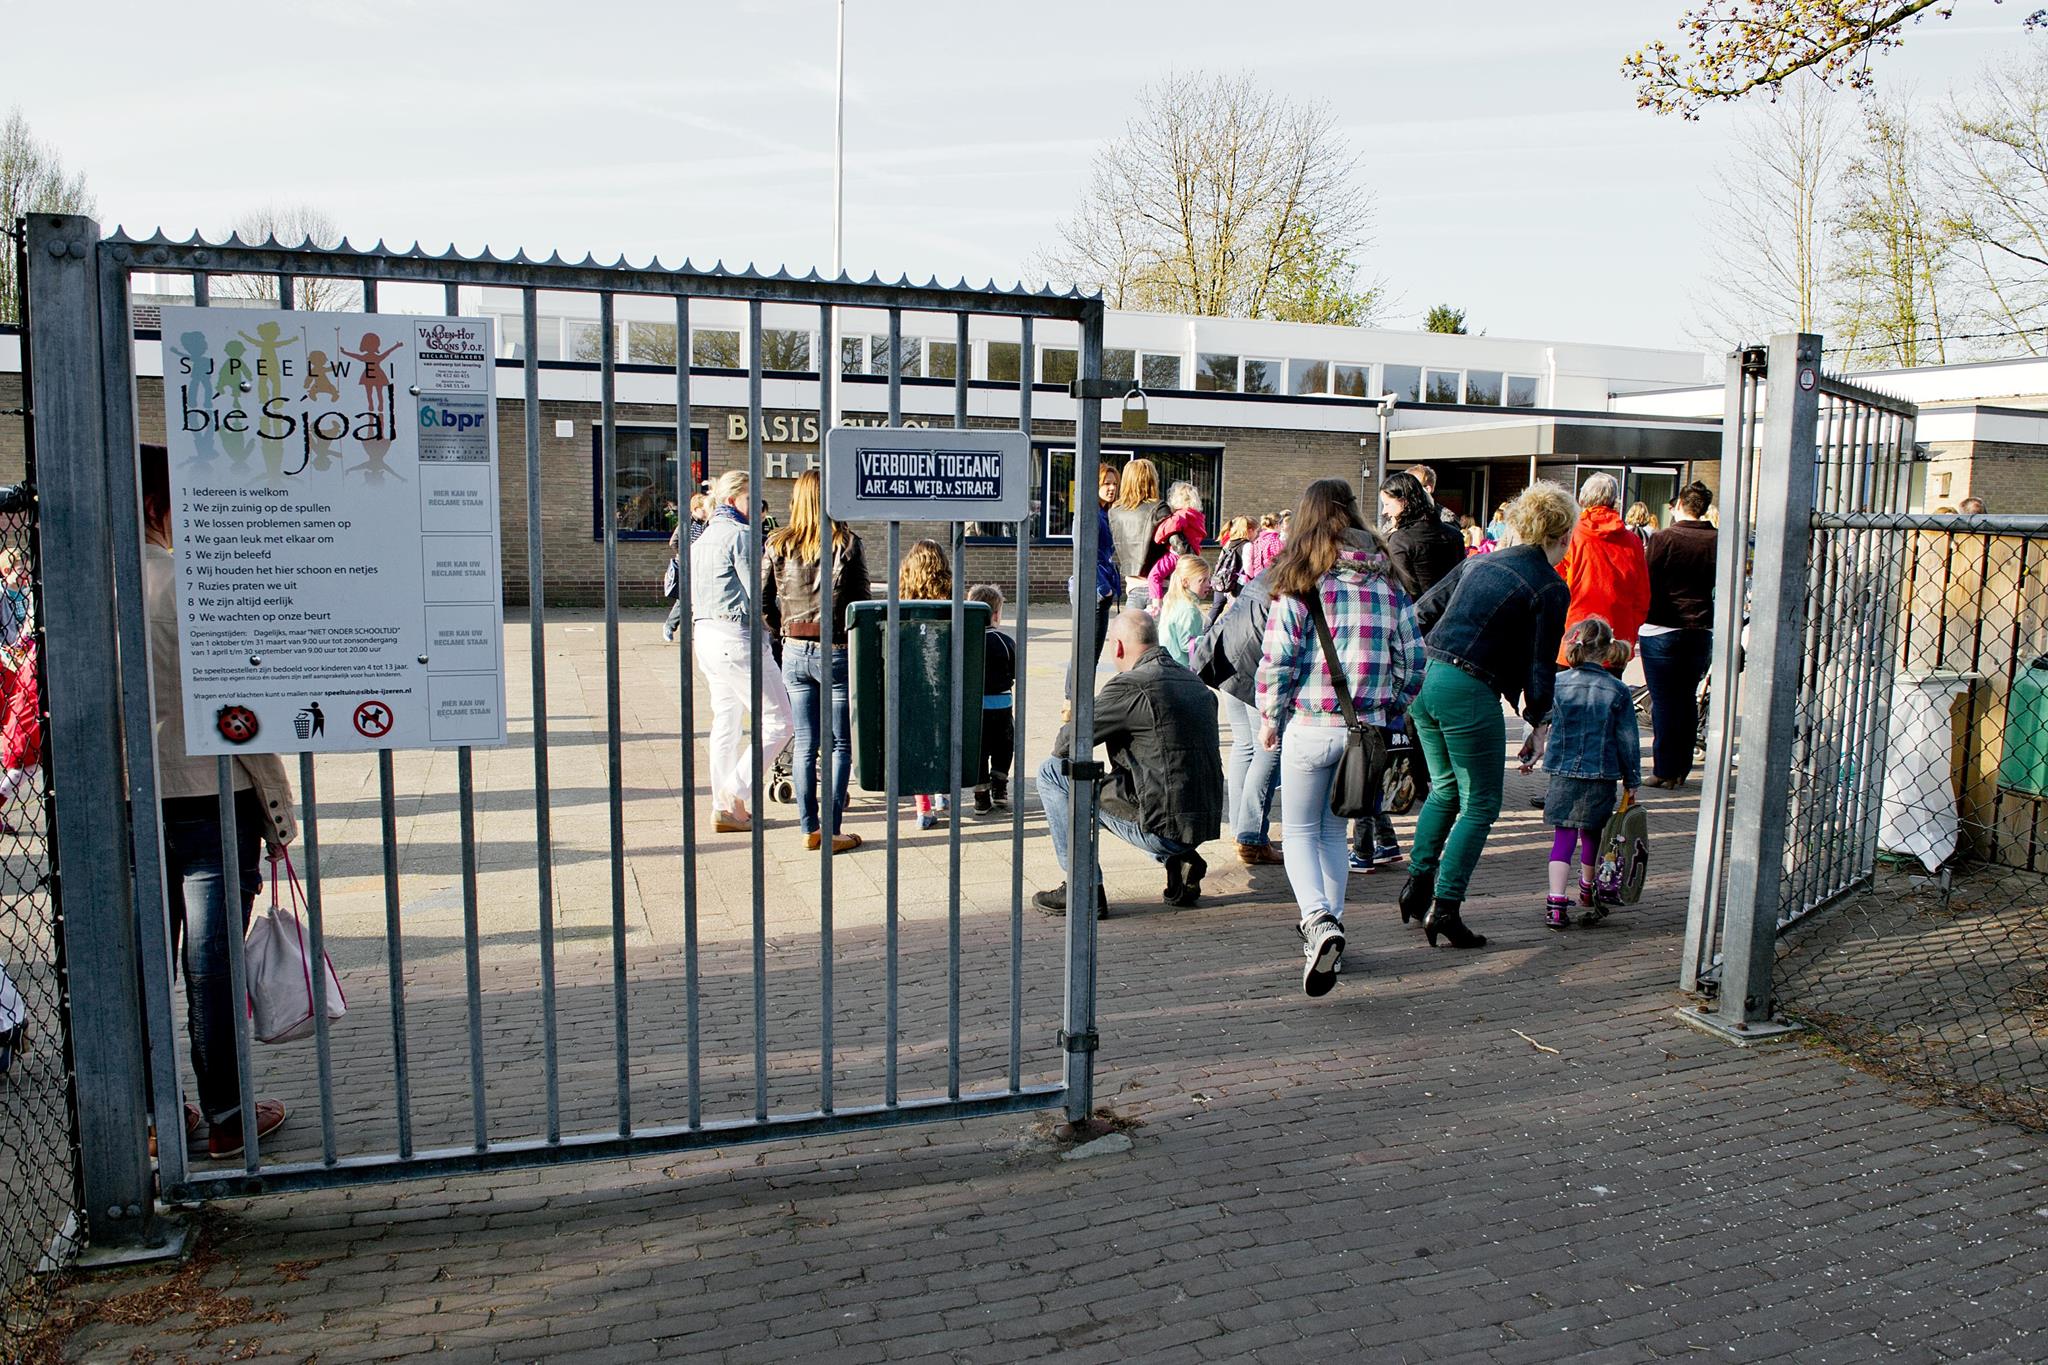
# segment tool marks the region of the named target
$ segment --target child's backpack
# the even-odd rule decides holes
[[[1596,873],[1595,895],[1597,903],[1608,905],[1633,905],[1639,902],[1647,872],[1647,820],[1642,805],[1625,792],[1621,805],[1602,830],[1600,859]]]

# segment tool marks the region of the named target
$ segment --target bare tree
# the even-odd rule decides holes
[[[1950,154],[1943,182],[1950,211],[1945,224],[1955,239],[1957,255],[1974,288],[1973,328],[2002,343],[1991,350],[2044,354],[2041,330],[2048,321],[2048,53],[2036,52],[2033,58],[1990,70],[1971,99],[1952,102],[1946,112]]]
[[[90,214],[95,204],[82,174],[68,175],[55,152],[34,137],[22,112],[14,107],[0,126],[0,227],[12,230],[18,220],[31,213]],[[0,242],[0,322],[19,322],[15,255],[10,246]]]
[[[1833,308],[1832,338],[1853,365],[1887,362],[1905,366],[1946,362],[1955,291],[1953,241],[1942,212],[1933,204],[1924,134],[1904,102],[1867,106],[1862,144],[1844,173],[1833,277],[1840,292]]]
[[[1383,295],[1378,284],[1359,285],[1356,255],[1366,247],[1371,210],[1350,179],[1351,160],[1326,106],[1296,105],[1259,87],[1249,76],[1173,75],[1139,92],[1138,111],[1121,138],[1100,152],[1077,213],[1060,230],[1062,244],[1039,262],[1048,274],[1103,290],[1112,306],[1196,314],[1359,324],[1370,321]]]
[[[317,207],[302,205],[268,205],[240,215],[231,228],[243,241],[258,244],[273,238],[281,245],[295,247],[307,244],[325,249],[339,244],[343,236],[330,215]],[[352,309],[360,301],[360,287],[351,281],[327,277],[297,277],[293,286],[293,307],[304,310],[341,311]],[[250,275],[214,277],[211,292],[219,297],[276,305],[279,287],[274,277]]]
[[[1716,341],[1734,347],[1783,330],[1817,331],[1824,311],[1834,228],[1832,219],[1846,128],[1840,101],[1814,80],[1790,82],[1779,100],[1749,116],[1710,196],[1711,263],[1705,291],[1696,302],[1707,331]]]
[[[1758,90],[1773,90],[1795,74],[1809,73],[1825,86],[1867,90],[1874,83],[1870,64],[1876,55],[1902,45],[1906,30],[1931,15],[1945,19],[1953,13],[1957,0],[1703,0],[1681,13],[1677,26],[1683,37],[1675,47],[1658,40],[1626,57],[1622,71],[1636,84],[1638,107],[1695,118],[1710,103],[1736,100]],[[2048,11],[2034,10],[2024,21],[2030,29],[2048,22]]]

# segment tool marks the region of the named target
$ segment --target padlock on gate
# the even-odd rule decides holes
[[[1142,389],[1133,387],[1124,397],[1121,418],[1121,428],[1125,431],[1143,431],[1149,429],[1149,410],[1146,396]],[[1136,407],[1132,407],[1135,399]]]

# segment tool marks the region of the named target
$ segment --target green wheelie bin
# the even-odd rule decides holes
[[[919,600],[899,603],[900,632],[894,653],[901,670],[899,725],[899,795],[949,792],[952,602]],[[885,668],[886,601],[867,601],[853,604],[849,626],[852,730],[856,782],[863,791],[885,790]],[[991,612],[984,602],[964,603],[961,783],[972,788],[980,763],[985,638]]]

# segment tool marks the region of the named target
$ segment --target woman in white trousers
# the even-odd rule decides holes
[[[736,469],[720,476],[711,489],[712,510],[709,522],[690,550],[694,654],[710,689],[713,715],[710,738],[710,765],[715,830],[737,833],[752,828],[754,794],[752,762],[744,740],[743,719],[751,706],[751,634],[760,627],[757,609],[758,560],[748,509],[750,490],[748,473]],[[756,721],[764,771],[775,761],[793,733],[791,706],[780,669],[773,667],[766,639],[761,640],[761,712]]]

